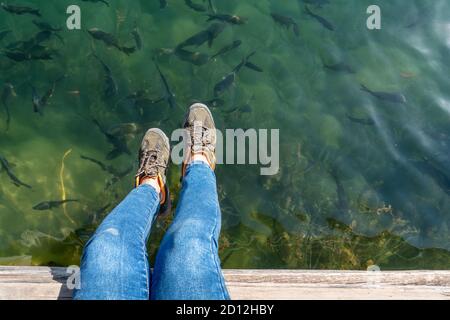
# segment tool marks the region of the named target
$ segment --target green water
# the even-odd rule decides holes
[[[280,173],[266,178],[259,175],[259,166],[223,165],[217,168],[219,195],[223,216],[220,253],[224,268],[296,268],[365,269],[374,263],[382,269],[448,269],[450,265],[450,89],[450,19],[450,2],[445,0],[377,1],[382,10],[382,30],[369,31],[366,27],[368,0],[331,0],[320,8],[312,4],[309,8],[332,23],[335,30],[331,31],[306,14],[303,1],[251,0],[212,1],[218,12],[235,14],[248,19],[245,25],[227,25],[211,45],[184,48],[212,55],[235,40],[242,40],[241,46],[200,66],[164,52],[209,26],[204,14],[192,10],[182,0],[168,0],[168,6],[162,10],[157,0],[109,0],[110,7],[100,3],[61,0],[20,2],[40,9],[44,20],[62,31],[42,44],[57,51],[52,60],[15,61],[0,55],[0,85],[13,84],[16,95],[7,100],[11,115],[10,128],[6,130],[6,114],[0,105],[0,154],[9,161],[13,173],[32,188],[16,187],[3,170],[0,174],[0,264],[66,265],[78,264],[83,245],[102,219],[130,190],[136,165],[136,151],[145,128],[158,126],[169,133],[180,125],[184,111],[194,100],[212,100],[214,85],[252,51],[257,51],[250,61],[264,70],[262,74],[246,68],[239,72],[236,83],[220,97],[225,104],[212,109],[219,128],[280,128]],[[29,39],[39,31],[30,15],[14,15],[0,9],[0,30],[13,30],[0,42],[0,49],[13,42]],[[129,56],[92,38],[86,31],[95,27],[113,34],[126,46],[134,46],[131,34],[136,22],[144,47]],[[104,159],[113,148],[91,119],[96,119],[108,130],[127,142],[131,155],[123,154],[112,160]],[[168,81],[179,107],[170,109],[168,102],[150,103],[163,94],[164,88],[153,62],[154,57]],[[67,5],[80,4],[82,15],[82,31],[69,31],[65,26]],[[375,91],[398,92],[406,96],[406,103],[400,104],[379,99],[360,89],[361,83]],[[33,112],[32,87],[42,96],[58,80],[42,116]],[[32,210],[39,202],[63,199],[62,180],[67,198],[81,200],[49,211]],[[105,97],[105,71],[92,52],[108,65],[118,88],[117,96]],[[149,246],[152,257],[170,221],[160,220],[154,227]],[[97,159],[121,172],[133,166],[130,172],[118,180],[92,162],[81,159],[81,155]],[[275,23],[270,13],[288,15],[298,24],[299,35]],[[179,190],[180,167],[171,166],[169,176],[170,185],[176,201]],[[136,101],[125,97],[144,89],[147,100]],[[330,70],[323,66],[344,63],[353,70]],[[121,124],[135,122],[134,130],[119,130]],[[252,112],[230,111],[248,103]],[[351,121],[349,117],[367,120],[363,123]],[[207,2],[193,1],[206,6]]]

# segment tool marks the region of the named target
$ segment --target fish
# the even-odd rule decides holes
[[[50,39],[54,33],[48,30],[44,30],[39,32],[33,37],[31,39],[18,41],[8,44],[4,53],[5,55],[12,60],[19,62],[33,60],[49,60],[53,59],[53,55],[57,52],[42,45],[42,43]]]
[[[293,31],[296,36],[299,37],[299,28],[297,23],[290,17],[289,17],[275,13],[271,13],[271,15],[274,21],[279,24],[287,28],[288,30],[291,26],[293,27]]]
[[[101,169],[103,171],[114,176],[115,177],[119,178],[119,179],[123,177],[131,171],[132,167],[130,169],[130,167],[125,170],[120,171],[113,167],[114,166],[107,165],[100,161],[96,159],[89,157],[81,155],[81,159],[91,162],[99,166]]]
[[[354,74],[355,72],[355,70],[349,65],[343,62],[339,62],[339,63],[329,65],[325,64],[324,63],[324,68],[328,69],[329,70],[337,72],[341,72],[350,74]]]
[[[8,12],[11,13],[19,15],[29,14],[41,17],[41,14],[39,9],[35,9],[30,7],[14,5],[8,5],[3,2],[0,4],[3,9]]]
[[[168,4],[166,0],[159,0],[160,4],[160,9],[162,9],[166,8]]]
[[[245,104],[236,106],[230,109],[225,111],[226,114],[232,114],[237,112],[242,113],[248,113],[252,112],[252,108],[250,104],[253,99],[254,99],[254,95],[252,95],[248,101]]]
[[[137,50],[142,50],[142,38],[141,38],[137,24],[137,22],[136,21],[133,29],[131,33],[135,41]]]
[[[380,100],[395,103],[401,104],[405,104],[407,101],[406,97],[403,94],[394,92],[381,92],[373,91],[369,89],[364,85],[361,85],[361,90],[365,91],[366,92]]]
[[[34,47],[35,43],[34,39],[30,39],[28,40],[16,41],[9,44],[5,46],[6,51],[7,50],[14,51],[24,51],[30,49],[33,45]]]
[[[209,55],[204,53],[198,52],[193,52],[180,48],[178,48],[178,49],[174,51],[175,55],[180,59],[191,63],[195,65],[200,66],[206,64],[210,59]]]
[[[251,102],[254,100],[255,96],[254,94],[242,105],[235,106],[235,107],[225,111],[226,114],[230,114],[238,112],[240,114],[247,113],[251,113],[252,111]]]
[[[334,31],[335,29],[334,27],[329,21],[322,17],[310,11],[310,9],[306,6],[305,5],[305,10],[306,14],[312,17],[319,22],[322,26],[331,31]]]
[[[79,202],[79,200],[73,199],[66,199],[68,200],[50,201],[45,201],[38,204],[32,207],[32,209],[38,211],[42,211],[51,210],[59,207],[63,205],[64,204],[72,202]]]
[[[102,66],[105,74],[104,77],[104,96],[105,98],[109,98],[117,95],[118,91],[118,87],[116,82],[113,77],[111,69],[95,54],[92,55],[99,61],[99,62]]]
[[[159,74],[164,87],[165,93],[164,98],[162,99],[166,100],[171,108],[174,109],[178,106],[177,105],[175,98],[175,95],[171,90],[168,82],[166,78],[163,74],[158,65],[155,61],[155,65],[157,70]]]
[[[103,31],[97,28],[92,28],[88,30],[88,33],[96,40],[102,41],[105,45],[109,47],[113,47],[124,53],[128,55],[136,51],[136,47],[131,47],[121,46],[117,38],[113,35],[109,33]]]
[[[207,42],[209,47],[211,47],[215,38],[223,31],[226,25],[223,23],[214,23],[208,27],[208,29],[201,31],[187,39],[177,46],[175,50],[183,48],[187,46],[194,46],[198,47]]]
[[[218,51],[218,52],[211,56],[211,59],[213,59],[221,55],[223,55],[239,47],[242,43],[242,41],[240,40],[236,40],[232,43],[230,44],[225,46]]]
[[[210,37],[210,33],[206,30],[203,30],[187,39],[181,43],[176,47],[176,50],[179,49],[183,48],[187,46],[196,46],[196,47],[200,46],[208,41]]]
[[[2,93],[1,96],[1,102],[5,110],[6,116],[6,131],[8,131],[10,126],[11,115],[10,114],[9,105],[8,101],[10,97],[13,97],[17,96],[15,92],[14,87],[11,83],[6,83],[3,87]]]
[[[102,3],[109,7],[110,6],[108,2],[105,0],[81,0],[84,2],[100,3]]]
[[[6,173],[10,179],[12,183],[18,187],[25,187],[29,189],[32,189],[32,187],[18,179],[13,173],[10,165],[6,158],[0,155],[0,163],[1,167]]]
[[[135,52],[136,51],[136,47],[131,47],[123,46],[120,48],[120,52],[121,51],[127,55],[129,55]]]
[[[255,51],[254,51],[242,60],[241,63],[235,68],[238,72],[244,66],[254,71],[259,72],[263,72],[263,69],[262,69],[249,61],[249,59],[257,52]]]
[[[254,71],[259,72],[264,72],[263,69],[256,65],[251,62],[247,61],[245,64],[245,68],[246,67]]]
[[[97,165],[104,171],[108,173],[110,173],[110,171],[111,167],[105,164],[98,160],[85,156],[81,155],[80,157],[81,159],[89,161]]]
[[[271,16],[274,21],[287,28],[289,28],[295,21],[290,17],[285,16],[280,14],[275,13],[271,13]]]
[[[241,67],[244,67],[248,61],[250,57],[251,57],[257,52],[253,52],[251,53],[243,59],[241,61],[233,70],[233,72],[237,73],[238,72],[243,68]]]
[[[215,85],[214,90],[214,96],[217,97],[224,93],[234,82],[236,78],[236,71],[235,73],[234,71],[222,78],[222,80]]]
[[[16,61],[17,62],[21,62],[29,60],[31,60],[31,55],[29,54],[17,51],[4,51],[5,56],[12,60]]]
[[[37,26],[39,29],[43,31],[58,32],[62,31],[62,28],[59,27],[59,28],[51,26],[49,23],[42,21],[32,20],[33,24]]]
[[[43,113],[44,108],[48,103],[48,102],[53,95],[55,88],[55,82],[52,87],[41,97],[34,86],[32,86],[32,97],[33,109],[35,113],[39,113],[42,117],[44,115],[44,111]]]
[[[0,41],[1,41],[8,35],[13,31],[9,30],[2,30],[4,31],[0,31]]]
[[[52,31],[48,30],[42,30],[36,34],[33,39],[34,39],[34,44],[37,45],[49,40],[54,34]]]
[[[190,8],[198,12],[206,12],[207,10],[207,8],[203,5],[194,3],[192,0],[185,0],[185,4]]]
[[[42,111],[40,107],[40,104],[41,98],[37,92],[36,88],[33,85],[32,87],[32,96],[33,110],[35,113],[39,113],[42,115],[43,115]]]
[[[22,40],[11,43],[6,46],[6,49],[13,51],[20,51],[25,53],[29,53],[35,48],[42,48],[41,44],[46,41],[50,39],[53,34],[51,31],[47,30],[42,30],[36,34],[31,38],[27,40]]]
[[[215,85],[214,90],[214,97],[217,97],[216,98],[221,95],[232,86],[235,81],[238,73],[244,66],[247,66],[248,62],[248,60],[257,52],[253,52],[250,54],[241,61],[232,71],[232,72],[222,78],[222,80]]]
[[[348,115],[346,115],[349,120],[356,123],[364,125],[371,126],[375,125],[375,121],[371,118],[356,118],[351,116],[347,114]]]
[[[48,104],[48,102],[53,95],[55,90],[56,85],[59,81],[63,80],[66,76],[66,75],[61,76],[61,77],[54,81],[52,87],[41,97],[34,86],[32,86],[32,97],[33,109],[35,113],[39,113],[42,117],[43,115],[43,111],[44,107]]]
[[[208,27],[207,31],[209,35],[208,44],[209,47],[213,47],[212,46],[214,39],[216,39],[220,33],[222,33],[226,26],[224,23],[214,23]]]
[[[131,153],[125,140],[122,138],[109,134],[101,125],[96,119],[92,119],[93,123],[98,127],[101,132],[106,138],[111,145],[113,146],[113,150],[108,153],[106,157],[107,160],[111,160],[116,158],[122,154],[125,153],[129,155],[131,155]]]
[[[115,47],[119,49],[120,51],[120,46],[117,38],[113,35],[109,33],[103,31],[97,28],[92,28],[88,30],[88,33],[96,40],[103,41],[107,46],[112,47],[110,46]]]
[[[33,20],[33,24],[35,24],[42,32],[46,32],[48,33],[48,37],[49,39],[51,35],[53,35],[60,40],[60,42],[64,44],[64,39],[58,34],[56,33],[62,31],[62,28],[57,28],[50,25],[49,23],[41,21]]]
[[[240,25],[245,24],[247,21],[247,19],[241,17],[236,15],[224,14],[208,14],[208,20],[207,18],[208,23],[210,21],[217,20],[223,22],[230,23],[228,24]]]
[[[165,100],[165,97],[157,98],[159,99],[153,100],[151,99],[146,96],[147,92],[147,90],[139,90],[127,96],[123,99],[119,101],[118,101],[116,105],[124,101],[128,107],[132,107],[139,110],[140,114],[143,115],[143,113],[144,107],[151,106],[159,103]]]

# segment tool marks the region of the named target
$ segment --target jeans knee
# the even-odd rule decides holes
[[[192,247],[192,251],[196,252],[207,246],[209,247],[210,241],[213,235],[211,230],[209,226],[205,225],[205,222],[199,219],[188,219],[179,224],[173,231],[171,235],[172,239],[174,245],[182,244],[184,246]]]
[[[120,257],[125,250],[126,253],[126,248],[123,248],[124,243],[121,239],[120,235],[116,229],[111,228],[111,230],[107,229],[105,231],[97,233],[89,240],[84,249],[83,256],[85,258],[90,258],[88,259],[82,259],[89,261],[90,264],[95,264],[96,268],[100,268],[106,272],[110,269],[114,269],[115,268],[114,264],[118,261],[120,261]]]

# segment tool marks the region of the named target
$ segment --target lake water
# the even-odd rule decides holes
[[[185,40],[219,21],[207,22],[206,12],[197,12],[180,0],[170,0],[164,9],[157,0],[107,0],[109,4],[67,0],[29,1],[19,4],[41,9],[42,20],[32,14],[16,15],[0,9],[0,31],[12,30],[0,40],[0,83],[3,93],[0,114],[0,155],[8,161],[12,173],[22,182],[33,187],[15,186],[5,170],[0,171],[0,264],[64,265],[78,264],[83,245],[104,217],[130,190],[137,163],[136,154],[144,129],[157,126],[169,133],[180,126],[184,112],[193,101],[214,100],[214,86],[249,54],[255,52],[250,61],[264,72],[244,68],[238,73],[235,83],[219,96],[223,101],[212,108],[218,128],[251,128],[280,129],[280,172],[273,176],[260,176],[260,165],[221,165],[216,169],[223,217],[220,253],[224,268],[366,269],[377,264],[381,269],[448,269],[450,265],[450,33],[450,2],[446,0],[393,0],[377,1],[382,11],[382,30],[368,30],[366,9],[373,2],[365,0],[296,1],[260,0],[212,1],[216,12],[238,15],[246,24],[226,24],[211,45],[185,46],[185,50],[211,55],[237,40],[242,42],[237,48],[211,59],[203,55],[174,54],[173,49]],[[81,31],[66,29],[66,7],[76,3],[81,7]],[[19,41],[32,39],[40,31],[32,20],[43,21],[63,30],[51,34],[51,38],[24,43]],[[165,101],[157,101],[165,91],[153,60],[157,62],[175,96],[177,105],[174,109]],[[115,35],[120,45],[109,47],[86,32],[93,27]],[[152,256],[171,219],[158,221],[151,236],[149,250]],[[112,146],[92,119],[97,120],[101,128],[127,145],[130,153],[111,153]],[[41,201],[79,199],[50,210],[32,210]],[[168,177],[173,195],[178,195],[180,168],[173,164]],[[142,48],[128,55],[123,51],[136,46],[132,31],[137,31],[142,40]],[[288,29],[275,21],[271,14],[287,16]],[[30,49],[34,59],[23,61],[19,53]],[[310,10],[325,19],[329,24],[306,13],[305,2]],[[192,0],[201,9],[208,8],[208,1]],[[33,112],[33,93],[40,112]],[[11,118],[7,127],[6,102]],[[102,161],[102,166],[86,158]]]

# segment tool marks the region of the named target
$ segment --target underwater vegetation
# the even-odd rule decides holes
[[[233,128],[280,129],[280,172],[275,176],[261,176],[256,165],[219,165],[216,172],[223,220],[219,251],[224,268],[366,269],[375,265],[385,269],[450,269],[450,97],[448,19],[450,3],[444,0],[381,1],[383,29],[370,32],[366,27],[368,0],[225,0],[136,0],[74,1],[82,9],[82,30],[66,30],[65,23],[68,1],[6,1],[0,8],[0,265],[78,265],[83,246],[105,216],[132,189],[139,143],[147,127],[158,127],[169,133],[179,127],[187,107],[198,100],[210,105],[219,129]],[[157,220],[148,246],[151,260],[171,219]],[[175,207],[180,187],[180,169],[172,164],[168,178]]]

